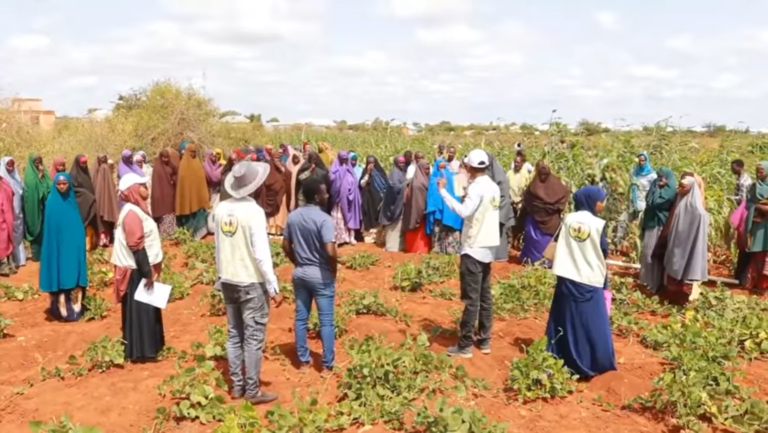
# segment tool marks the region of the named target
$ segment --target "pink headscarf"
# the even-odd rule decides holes
[[[49,173],[51,180],[53,180],[55,176],[59,171],[56,167],[66,164],[66,160],[62,157],[61,156],[57,156],[53,158],[52,164]]]

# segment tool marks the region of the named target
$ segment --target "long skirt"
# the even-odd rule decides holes
[[[652,257],[652,254],[658,240],[663,227],[646,229],[643,238],[642,248],[640,260],[640,272],[639,277],[641,283],[650,289],[653,293],[657,293],[661,289],[664,269],[661,261]]]
[[[402,216],[397,221],[384,227],[384,247],[385,251],[395,252],[399,252],[403,251],[405,247],[404,238],[402,227]]]
[[[430,237],[426,233],[424,229],[424,222],[422,222],[416,229],[405,232],[405,253],[426,254],[430,252]]]
[[[210,209],[212,210],[218,205],[220,201],[220,191],[210,190]],[[212,234],[215,232],[214,215],[213,210],[207,215],[207,227],[208,233]]]
[[[127,290],[121,299],[123,340],[125,341],[125,358],[134,361],[142,361],[155,360],[165,344],[162,316],[162,310],[150,305],[133,300],[142,277],[138,270],[132,270],[130,276]]]
[[[563,361],[568,368],[581,377],[588,378],[616,369],[615,354],[612,340],[611,327],[603,293],[603,287],[591,286],[558,276],[546,331],[548,342],[548,350]]]
[[[177,225],[177,220],[175,214],[168,214],[156,219],[161,237],[169,237],[173,235],[176,229]]]
[[[544,232],[539,228],[538,224],[532,216],[528,216],[525,221],[523,236],[523,247],[518,258],[525,264],[536,264],[542,261],[545,267],[551,267],[549,261],[544,259],[543,254],[549,244],[554,237]]]
[[[461,247],[461,232],[449,226],[445,226],[439,221],[435,221],[432,236],[432,252],[440,254],[459,254]]]
[[[747,253],[745,252],[748,262],[746,268],[742,273],[745,277],[745,282],[744,286],[756,292],[768,293],[768,252],[757,252]]]
[[[30,241],[31,257],[31,261],[39,262],[41,257],[43,238],[43,231],[41,230],[39,234],[35,238]]]
[[[73,289],[62,290],[53,293],[49,293],[50,307],[49,314],[55,319],[60,321],[71,322],[77,321],[83,316],[85,309],[83,302],[86,292],[85,288],[75,288]]]
[[[287,220],[288,213],[287,206],[287,200],[284,199],[280,207],[279,213],[275,216],[268,219],[268,233],[277,236],[282,236],[283,230],[286,224]]]
[[[184,228],[190,232],[196,240],[202,239],[208,232],[207,220],[209,212],[205,209],[201,209],[192,214],[188,215],[177,216],[177,221],[179,226]]]
[[[660,296],[662,297],[671,303],[678,305],[685,305],[687,302],[696,300],[700,293],[700,282],[690,282],[678,280],[666,274],[664,276],[664,285]]]
[[[356,244],[355,231],[348,228],[341,209],[340,205],[336,204],[332,208],[331,216],[334,222],[335,230],[335,241],[337,245],[350,244]]]
[[[12,260],[15,266],[18,267],[25,266],[27,259],[27,252],[24,243],[24,233],[25,233],[23,217],[17,215],[14,220],[13,235],[13,240],[14,246],[12,256]]]
[[[500,241],[499,245],[495,248],[494,255],[494,261],[507,261],[509,258],[509,245],[507,229],[506,225],[500,224]]]

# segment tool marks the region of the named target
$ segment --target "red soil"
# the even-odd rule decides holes
[[[12,335],[0,341],[0,432],[26,432],[29,420],[47,420],[68,413],[76,423],[98,426],[108,433],[135,432],[152,425],[155,409],[160,405],[170,406],[170,400],[158,397],[157,386],[174,371],[174,361],[168,360],[152,364],[132,364],[100,374],[93,372],[79,379],[68,377],[63,381],[51,380],[40,383],[39,368],[65,364],[69,354],[79,355],[89,343],[105,335],[120,336],[120,306],[113,305],[106,319],[98,322],[63,324],[46,320],[47,296],[30,301],[0,303],[0,314],[14,321],[8,330]],[[522,356],[521,347],[543,336],[546,316],[532,319],[496,321],[493,332],[493,354],[485,356],[478,354],[472,359],[455,361],[466,367],[470,375],[484,378],[493,388],[474,399],[474,404],[491,418],[509,423],[509,432],[535,432],[566,431],[574,433],[602,431],[621,432],[658,432],[667,430],[670,426],[621,408],[622,402],[651,389],[651,380],[663,370],[663,361],[636,341],[615,336],[615,346],[619,370],[580,384],[578,391],[566,399],[522,405],[502,392],[511,359]],[[346,337],[379,334],[394,342],[403,340],[406,334],[437,326],[453,328],[450,310],[462,307],[460,302],[438,300],[422,293],[406,294],[389,290],[395,264],[414,258],[400,253],[386,253],[370,244],[342,248],[342,255],[365,250],[380,254],[381,260],[374,269],[362,272],[341,270],[337,290],[364,289],[381,289],[382,297],[397,304],[414,319],[409,327],[388,319],[364,316],[351,319]],[[294,363],[292,304],[272,311],[262,376],[266,390],[279,393],[282,404],[291,405],[294,393],[316,389],[322,401],[333,401],[336,379],[323,380],[316,371],[304,377],[296,373]],[[209,325],[226,323],[224,317],[206,317],[206,307],[199,302],[207,287],[194,287],[189,298],[170,304],[164,314],[166,343],[181,351],[195,341],[207,342],[206,331]],[[37,284],[38,265],[31,263],[9,281],[13,284]],[[744,379],[751,385],[767,389],[768,369],[764,363],[759,365],[758,373]],[[167,429],[182,432],[209,432],[214,427],[187,423]],[[493,264],[494,277],[502,277],[520,269],[515,263]],[[438,336],[433,339],[432,349],[441,351],[454,342],[452,337]],[[291,266],[282,266],[277,272],[280,282],[290,282]],[[360,426],[347,431],[377,433],[385,431],[380,425],[367,428]],[[337,364],[342,368],[348,359],[337,341]],[[310,340],[313,357],[318,358],[321,351],[320,340]],[[441,284],[458,291],[458,281]],[[112,300],[111,293],[102,293],[105,299]],[[28,380],[33,386],[25,387]]]

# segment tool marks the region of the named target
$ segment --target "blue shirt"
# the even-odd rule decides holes
[[[292,278],[312,282],[322,283],[334,280],[328,262],[328,257],[323,244],[335,242],[335,228],[332,218],[315,205],[305,205],[298,208],[289,214],[283,233],[284,238],[292,243],[296,263]]]

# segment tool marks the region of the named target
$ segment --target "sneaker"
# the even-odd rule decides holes
[[[246,400],[250,403],[254,405],[258,405],[270,403],[274,401],[278,398],[277,394],[260,391],[255,397],[247,397]]]
[[[487,355],[491,354],[491,348],[490,343],[485,343],[483,344],[478,344],[477,346],[479,350],[482,354]]]
[[[301,374],[305,375],[309,373],[311,369],[311,364],[309,363],[303,363],[299,366],[298,371],[298,373]]]
[[[471,348],[461,349],[457,345],[447,348],[446,354],[451,357],[468,358],[472,358],[473,354]]]

